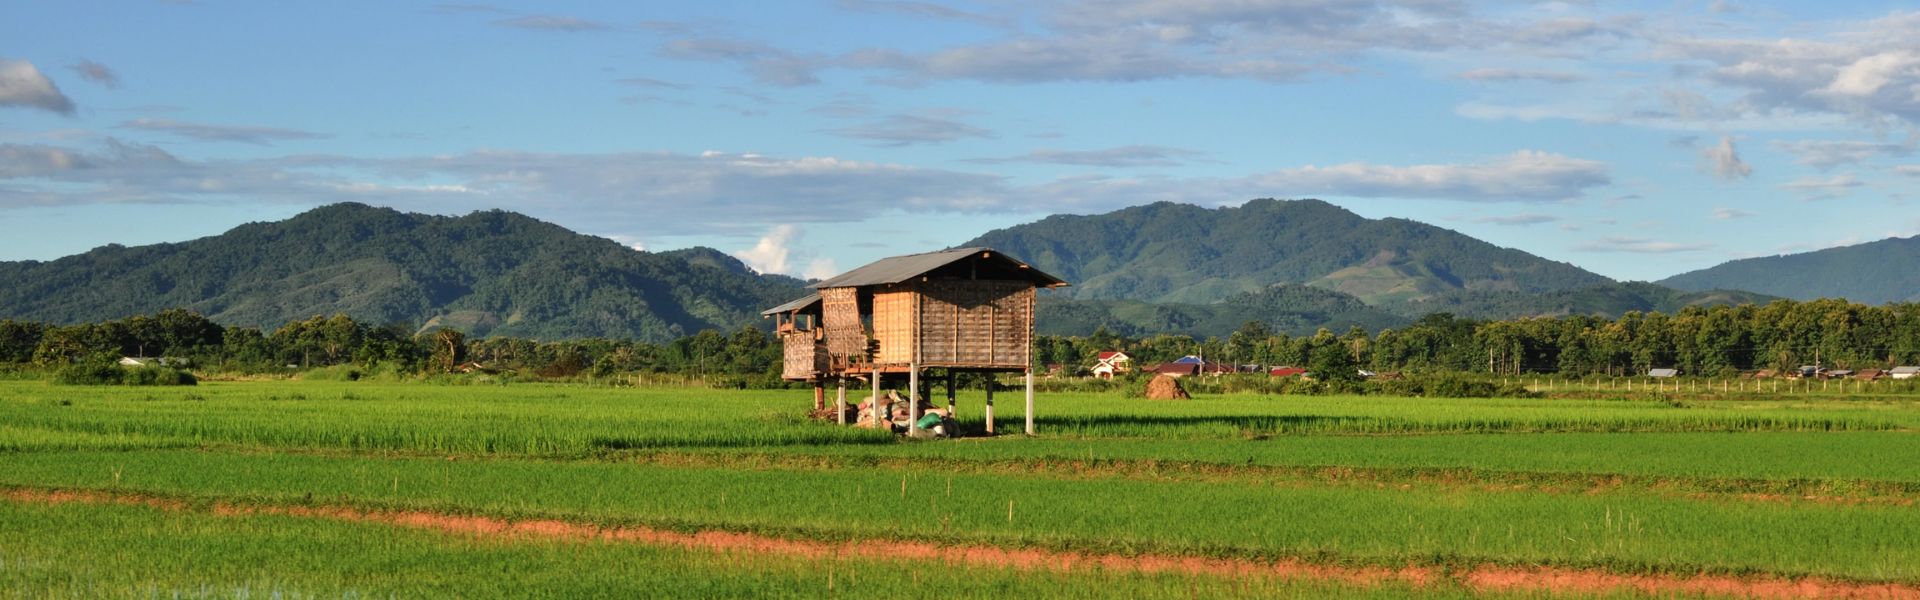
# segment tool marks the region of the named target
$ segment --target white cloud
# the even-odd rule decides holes
[[[633,86],[647,88],[660,88],[676,90],[683,90],[688,89],[688,85],[663,80],[645,77],[632,77],[614,80],[617,83]]]
[[[1276,189],[1290,190],[1294,193],[1371,197],[1440,198],[1475,201],[1558,201],[1578,197],[1587,189],[1610,184],[1606,163],[1529,150],[1519,152],[1478,163],[1395,166],[1364,163],[1348,163],[1324,167],[1311,166],[1281,170],[1257,177],[1259,181]]]
[[[167,119],[142,118],[121,123],[118,128],[165,133],[203,141],[218,141],[268,145],[275,141],[282,141],[326,138],[330,136],[312,132],[290,129],[258,126],[226,125],[185,122]]]
[[[646,246],[640,237],[620,234],[609,234],[602,236],[628,247],[637,251],[646,251]]]
[[[761,83],[784,87],[794,87],[818,83],[817,71],[828,65],[821,57],[798,55],[761,43],[728,38],[692,38],[669,41],[658,50],[659,55],[674,59],[740,63]]]
[[[1306,166],[1224,178],[1177,178],[1154,176],[1121,177],[1097,174],[1068,176],[1013,191],[1033,204],[1045,204],[1056,212],[1126,206],[1163,201],[1218,205],[1265,197],[1380,197],[1452,200],[1475,202],[1552,202],[1578,197],[1591,188],[1606,185],[1611,181],[1604,163],[1533,151],[1524,151],[1482,162],[1400,166],[1351,163],[1326,167]]]
[[[1665,254],[1698,251],[1711,248],[1715,245],[1711,243],[1690,243],[1659,241],[1646,238],[1622,237],[1606,237],[1599,240],[1592,241],[1575,246],[1574,250],[1588,252],[1658,254]]]
[[[732,253],[750,267],[761,274],[788,273],[790,245],[798,240],[802,234],[797,226],[790,224],[776,225],[751,248]]]
[[[455,212],[480,206],[520,210],[589,230],[611,230],[650,236],[695,233],[738,235],[774,223],[801,223],[837,219],[843,212],[976,212],[1026,210],[1013,189],[999,176],[821,157],[779,158],[753,154],[710,152],[697,155],[638,152],[571,154],[506,151],[479,151],[453,155],[375,158],[315,155],[245,160],[188,160],[153,146],[109,140],[97,148],[84,149],[32,144],[0,144],[0,182],[14,188],[0,195],[0,209],[28,204],[178,203],[273,202],[310,205],[354,200],[432,212]]]
[[[34,177],[70,170],[79,167],[85,159],[79,154],[62,148],[40,145],[0,144],[0,179],[9,178]]]
[[[1852,189],[1865,185],[1852,172],[1828,177],[1806,177],[1781,185],[1782,189],[1798,192],[1809,200],[1816,200],[1834,198],[1845,194]]]
[[[1551,83],[1570,83],[1583,80],[1584,76],[1574,73],[1558,71],[1526,70],[1502,68],[1477,68],[1457,73],[1455,77],[1462,80],[1503,82],[1518,81],[1537,81]]]
[[[117,88],[119,84],[118,76],[106,65],[90,60],[83,60],[68,66],[72,70],[84,79],[112,88]]]
[[[1348,73],[1364,54],[1387,52],[1439,53],[1462,49],[1501,50],[1531,54],[1545,53],[1588,40],[1619,37],[1630,19],[1597,19],[1568,15],[1548,9],[1484,15],[1462,3],[1427,0],[1381,0],[1362,2],[1335,0],[1251,1],[1242,0],[1088,0],[1032,3],[1031,22],[1007,20],[1006,36],[924,51],[866,48],[837,55],[804,55],[749,42],[710,37],[669,40],[661,50],[668,57],[736,62],[765,82],[787,85],[812,84],[819,70],[837,68],[889,73],[880,79],[906,84],[952,79],[1010,83],[1081,81],[1124,82],[1195,77],[1291,82],[1315,73]],[[843,0],[842,7],[987,23],[981,15],[916,1]],[[776,64],[791,77],[782,79],[769,67]]]
[[[1906,51],[1891,51],[1861,58],[1842,68],[1830,83],[1820,91],[1830,94],[1857,97],[1866,97],[1874,95],[1897,77],[1914,69],[1920,62],[1914,53]]]
[[[843,219],[846,214],[928,213],[941,214],[1029,213],[1038,205],[1055,212],[1095,212],[1161,200],[1217,205],[1261,197],[1301,197],[1315,194],[1502,202],[1542,202],[1574,197],[1609,182],[1605,164],[1530,150],[1477,163],[1398,166],[1362,163],[1277,170],[1234,177],[1134,177],[1074,176],[1018,186],[1003,176],[824,157],[782,157],[712,151],[696,155],[641,152],[564,154],[515,151],[480,151],[449,155],[375,158],[311,155],[245,160],[197,160],[178,157],[157,147],[109,140],[97,147],[77,148],[39,144],[0,144],[0,210],[18,206],[132,203],[228,203],[240,201],[311,205],[353,200],[442,214],[491,207],[520,211],[576,228],[652,238],[681,235],[760,236],[775,224],[804,224]],[[805,262],[789,258],[788,270]]]
[[[841,271],[832,257],[820,257],[809,261],[807,267],[799,276],[804,279],[826,279],[838,275]]]
[[[1723,180],[1729,180],[1745,178],[1751,174],[1751,166],[1742,160],[1738,154],[1732,136],[1723,136],[1717,145],[1702,149],[1702,156],[1707,162],[1714,175]]]
[[[39,109],[69,115],[74,113],[76,105],[55,84],[44,75],[29,61],[0,58],[0,107],[14,106]]]
[[[1920,96],[1914,91],[1920,84],[1920,37],[1912,34],[1920,25],[1920,12],[1897,11],[1879,18],[1862,21],[1837,21],[1812,27],[1801,37],[1760,36],[1711,38],[1691,32],[1654,35],[1654,57],[1708,66],[1698,71],[1699,80],[1738,92],[1741,105],[1750,111],[1793,111],[1842,115],[1876,127],[1901,122],[1911,125],[1920,120]]]
[[[837,7],[851,11],[895,14],[923,18],[966,22],[995,27],[1007,27],[1013,24],[1012,18],[969,12],[931,3],[889,0],[838,0]]]
[[[1901,166],[1896,166],[1891,169],[1893,173],[1910,176],[1920,176],[1920,165],[1899,165]]]
[[[521,29],[566,32],[587,32],[611,30],[613,27],[604,23],[574,17],[547,15],[528,15],[499,20],[494,23],[500,26]]]
[[[1720,220],[1733,220],[1756,216],[1756,214],[1748,211],[1723,207],[1713,210],[1713,218]]]
[[[1824,169],[1845,164],[1855,164],[1879,156],[1904,156],[1912,154],[1913,148],[1908,145],[1859,141],[1829,140],[1772,141],[1772,146],[1795,155],[1798,163]]]
[[[1152,145],[1131,145],[1104,149],[1079,151],[1042,149],[1033,151],[1021,156],[1002,158],[971,159],[967,162],[992,164],[1026,162],[1037,163],[1103,167],[1123,167],[1130,168],[1179,166],[1185,160],[1201,157],[1204,153],[1184,149]]]
[[[827,130],[827,133],[854,138],[872,140],[883,146],[897,147],[918,144],[931,144],[947,142],[968,138],[993,138],[992,132],[956,120],[934,116],[895,114],[884,119],[863,124]]]
[[[1561,218],[1551,215],[1532,213],[1501,216],[1489,216],[1476,218],[1471,221],[1475,223],[1492,224],[1506,226],[1525,226],[1559,221]]]

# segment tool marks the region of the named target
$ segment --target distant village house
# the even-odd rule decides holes
[[[1283,377],[1300,376],[1306,374],[1306,369],[1301,367],[1287,366],[1274,367],[1268,370],[1269,377]]]
[[[1094,377],[1111,380],[1117,375],[1130,372],[1131,357],[1120,351],[1104,351],[1099,353],[1091,372]]]
[[[1154,366],[1148,371],[1175,377],[1180,377],[1205,374],[1211,376],[1218,376],[1224,374],[1236,372],[1235,366],[1228,364],[1205,360],[1195,355],[1188,355],[1176,360]]]
[[[175,363],[173,360],[165,357],[131,357],[123,356],[117,362],[118,365],[125,367],[131,367],[135,368],[153,366],[167,366]]]

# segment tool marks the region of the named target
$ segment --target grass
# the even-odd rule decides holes
[[[1466,434],[1402,436],[1281,436],[1258,440],[1228,439],[1205,440],[1012,438],[981,442],[964,440],[956,443],[794,447],[775,450],[733,449],[703,451],[728,455],[837,457],[844,459],[936,459],[948,461],[1033,463],[1069,461],[1099,463],[1197,463],[1231,466],[1317,468],[1352,468],[1415,471],[1453,470],[1580,475],[1620,475],[1673,480],[1870,481],[1920,485],[1920,434],[1908,432],[1749,432],[1741,433],[1571,433],[1478,435]]]
[[[317,502],[376,508],[627,523],[682,529],[730,529],[809,538],[900,538],[1111,552],[1270,558],[1289,557],[1389,565],[1409,561],[1438,564],[1546,564],[1637,572],[1707,572],[1821,575],[1875,581],[1920,581],[1920,513],[1906,506],[1755,502],[1670,497],[1627,490],[1596,494],[1565,494],[1526,490],[1478,490],[1441,486],[1290,486],[1256,480],[1170,481],[878,470],[788,470],[509,460],[449,461],[442,459],[168,451],[37,453],[13,456],[0,484],[141,492],[166,496],[278,504]]]
[[[912,444],[879,432],[810,422],[797,416],[811,403],[805,391],[723,391],[679,387],[614,388],[537,384],[473,386],[321,381],[207,382],[192,388],[53,386],[35,381],[0,381],[0,485],[31,489],[70,488],[276,506],[318,504],[569,520],[826,539],[895,539],[1107,552],[1266,558],[1363,565],[1552,565],[1634,573],[1814,576],[1920,584],[1920,401],[1898,397],[1795,396],[1687,399],[1649,398],[1430,399],[1371,397],[1204,396],[1189,402],[1150,402],[1107,393],[1050,393],[1039,398],[1039,435]],[[51,595],[228,595],[235,584],[262,595],[444,595],[487,577],[485,567],[453,567],[418,581],[363,572],[325,539],[372,527],[371,539],[408,539],[370,552],[400,573],[425,573],[437,557],[523,561],[534,587],[504,588],[499,595],[610,595],[658,584],[702,596],[819,596],[817,569],[891,567],[765,557],[718,558],[688,552],[575,543],[480,540],[366,524],[288,522],[286,517],[144,514],[132,507],[33,507],[0,501],[0,590],[45,590]],[[1237,595],[1226,581],[1078,573],[1047,575],[1066,588],[1110,590],[1092,595]],[[193,543],[247,553],[290,544],[294,566],[267,574],[212,550],[116,571],[114,558],[61,565],[59,556],[100,556],[120,547],[159,551]],[[1025,576],[979,569],[935,580],[966,597],[1029,589]],[[1326,586],[1270,581],[1263,596],[1326,595]],[[550,576],[555,554],[586,557],[581,580]],[[978,428],[979,393],[960,395],[962,426]],[[996,406],[1003,426],[1023,420],[1015,393]],[[68,523],[69,529],[36,529],[42,520]],[[134,522],[163,522],[162,535]]]
[[[1473,597],[1459,588],[1357,587],[1287,580],[1256,574],[1231,579],[1091,571],[1068,573],[1021,571],[869,559],[773,557],[584,540],[546,539],[501,540],[357,523],[272,515],[222,516],[113,505],[27,505],[0,502],[0,598],[134,598],[179,597],[356,598],[393,597],[530,598],[698,597],[703,598],[940,598],[963,597],[1084,598],[1117,597],[1146,598],[1464,598]]]
[[[0,382],[0,422],[22,427],[95,434],[135,435],[205,444],[513,454],[575,454],[609,449],[891,444],[891,436],[865,429],[822,427],[799,417],[806,394],[787,391],[725,391],[685,388],[617,389],[534,384],[507,386],[444,386],[320,382],[212,383],[187,391],[57,387],[31,382]],[[1920,408],[1912,401],[1705,402],[1681,406],[1651,401],[1524,399],[1420,399],[1364,397],[1277,397],[1233,395],[1179,403],[1154,403],[1102,394],[1063,394],[1045,399],[1037,421],[1051,438],[1200,440],[1253,439],[1299,435],[1407,435],[1479,433],[1842,431],[1909,431],[1920,429]],[[980,400],[969,395],[962,400],[962,426],[975,430],[984,428],[976,415]],[[1001,423],[1012,426],[1024,418],[1017,403],[1001,402]]]

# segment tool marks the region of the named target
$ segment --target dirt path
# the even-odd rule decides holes
[[[1920,600],[1920,586],[1905,584],[1869,584],[1814,578],[1792,579],[1714,575],[1634,575],[1595,570],[1552,568],[1520,568],[1488,565],[1452,572],[1424,566],[1378,567],[1326,565],[1288,559],[1270,561],[1163,555],[1118,555],[886,540],[812,541],[724,531],[683,532],[643,527],[611,527],[555,520],[518,520],[414,511],[378,511],[335,506],[283,506],[243,505],[215,502],[206,509],[210,514],[225,516],[264,514],[383,524],[467,535],[582,540],[609,540],[709,551],[784,555],[812,559],[841,557],[942,562],[979,566],[1067,572],[1093,569],[1154,574],[1171,573],[1226,577],[1254,575],[1365,586],[1391,582],[1415,586],[1454,584],[1481,591],[1595,594],[1637,592],[1655,595],[1715,595],[1745,598],[1784,599],[1843,598]],[[196,511],[196,505],[175,499],[91,491],[42,490],[17,488],[0,491],[0,499],[25,504],[85,503],[142,506],[177,512]]]

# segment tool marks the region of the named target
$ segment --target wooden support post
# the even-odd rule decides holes
[[[956,418],[955,412],[956,404],[956,375],[953,370],[948,369],[946,375],[946,380],[947,416],[950,418]]]
[[[1025,433],[1030,436],[1035,434],[1034,397],[1034,375],[1032,367],[1028,367],[1025,373],[1025,398],[1026,402],[1025,413]]]
[[[846,381],[844,377],[836,377],[837,384],[835,408],[836,418],[836,423],[840,425],[847,425]]]
[[[884,420],[881,413],[881,382],[882,374],[877,366],[872,371],[872,378],[871,382],[872,390],[870,409],[872,416],[874,425],[878,428],[883,426]]]
[[[985,424],[986,432],[991,436],[994,432],[994,426],[993,401],[994,389],[997,383],[997,377],[990,375],[986,388],[986,397],[984,410]]]
[[[918,362],[914,361],[910,364],[909,375],[909,432],[918,431],[918,417],[920,410],[920,368]]]
[[[825,390],[824,381],[816,380],[813,387],[814,395],[814,410],[817,412],[825,409]]]

